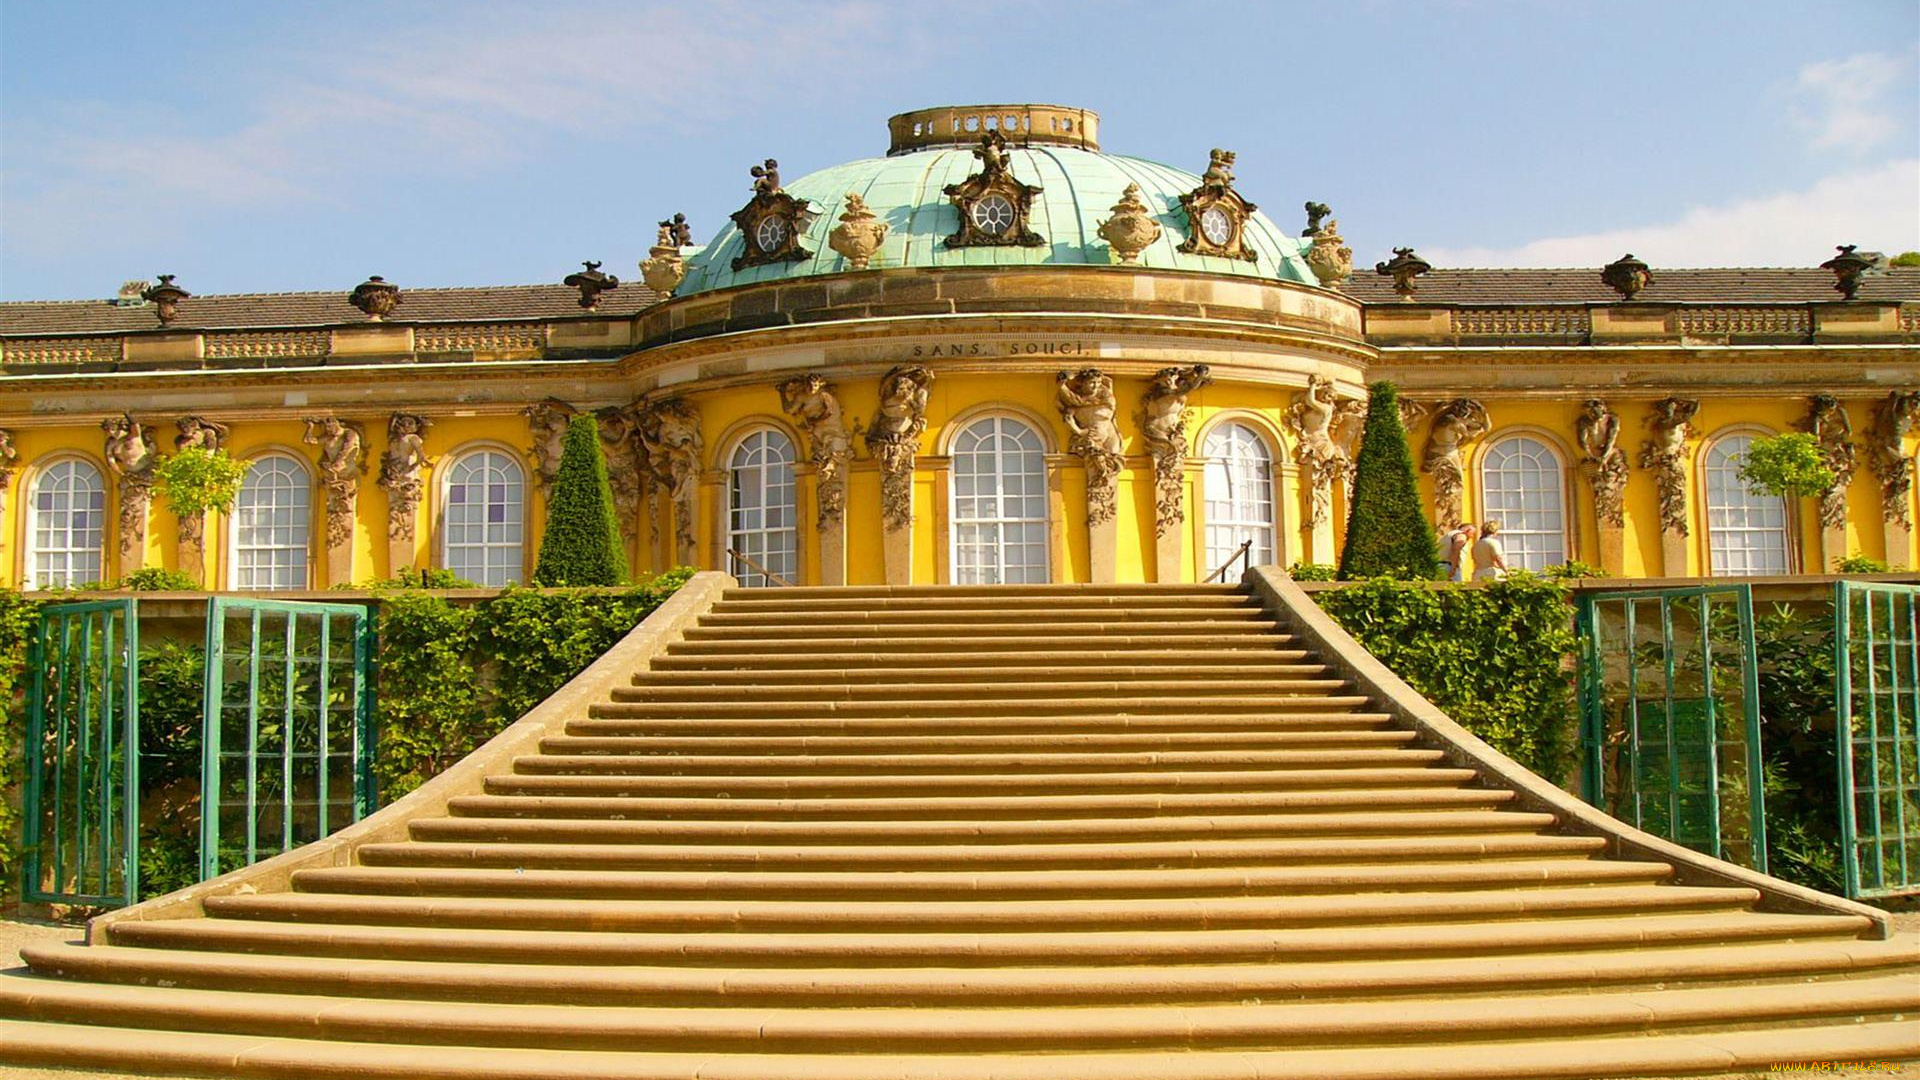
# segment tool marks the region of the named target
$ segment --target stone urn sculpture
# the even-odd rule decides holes
[[[844,257],[851,269],[859,270],[866,269],[872,257],[880,248],[889,230],[889,226],[879,220],[868,208],[862,196],[855,193],[847,193],[845,209],[839,219],[840,224],[831,231],[828,240],[829,247]]]
[[[1337,289],[1352,275],[1353,252],[1340,235],[1337,220],[1329,220],[1313,232],[1311,245],[1305,255],[1305,260],[1322,287]]]
[[[1163,229],[1152,217],[1150,209],[1141,198],[1141,190],[1137,184],[1128,184],[1120,200],[1112,208],[1112,216],[1099,226],[1098,235],[1107,240],[1122,263],[1135,263],[1142,251],[1160,238]]]
[[[691,230],[684,214],[676,213],[672,218],[661,221],[655,245],[649,249],[649,258],[639,264],[643,282],[651,290],[663,297],[669,297],[686,276],[686,265],[681,253],[682,247],[691,245]]]

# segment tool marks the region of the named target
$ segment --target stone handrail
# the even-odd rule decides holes
[[[1892,935],[1891,919],[1885,911],[1793,884],[1701,854],[1628,825],[1555,786],[1488,745],[1418,693],[1371,654],[1313,602],[1306,592],[1277,566],[1257,566],[1244,577],[1256,595],[1357,688],[1444,751],[1452,762],[1476,770],[1490,785],[1515,790],[1524,808],[1553,814],[1568,831],[1604,838],[1609,856],[1672,864],[1678,883],[1757,889],[1762,910],[1789,913],[1855,916],[1871,920],[1873,938],[1884,940]]]
[[[627,685],[634,674],[661,653],[716,603],[734,580],[726,574],[706,570],[695,575],[596,661],[512,724],[456,764],[392,804],[326,838],[201,883],[95,918],[89,923],[88,940],[95,945],[105,942],[105,929],[118,922],[195,917],[203,913],[202,902],[209,897],[241,893],[285,891],[295,870],[352,865],[361,844],[406,841],[412,821],[444,816],[451,797],[479,792],[486,776],[510,770],[514,758],[536,752],[542,738],[559,732],[568,720],[582,716],[588,706],[608,699],[614,686]]]

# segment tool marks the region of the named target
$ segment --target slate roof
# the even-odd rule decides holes
[[[545,320],[580,316],[627,317],[658,301],[658,296],[638,281],[623,281],[617,289],[602,294],[597,312],[588,312],[578,305],[578,290],[560,284],[461,288],[403,288],[403,303],[388,320],[395,323]],[[169,330],[269,328],[363,324],[371,320],[347,302],[347,290],[332,291],[194,296],[180,303],[180,314]],[[112,334],[159,329],[158,321],[151,305],[119,306],[108,300],[34,301],[0,303],[0,336],[50,336],[98,333]]]
[[[602,295],[598,311],[591,314],[578,307],[578,291],[559,284],[460,288],[406,288],[403,304],[389,321],[403,323],[532,321],[586,316],[627,317],[653,304],[659,297],[636,280]],[[1416,300],[1427,303],[1513,305],[1615,302],[1619,297],[1599,282],[1597,268],[1560,269],[1437,269],[1419,279]],[[1654,269],[1655,281],[1640,296],[1641,300],[1743,304],[1838,300],[1830,272],[1807,268]],[[361,324],[371,321],[346,301],[347,291],[195,296],[181,303],[174,330],[312,327]],[[119,306],[107,300],[0,302],[0,336],[26,337],[154,331],[160,327],[150,305]],[[1860,292],[1860,299],[1920,303],[1920,267],[1869,273]],[[1395,303],[1390,280],[1358,267],[1345,290],[1356,299],[1371,303]]]
[[[1619,302],[1619,296],[1599,280],[1600,268],[1528,269],[1448,269],[1436,269],[1416,280],[1416,303],[1521,305]],[[1654,267],[1654,282],[1639,294],[1637,300],[1741,304],[1840,301],[1833,273],[1815,268],[1728,268],[1672,269]],[[1857,298],[1864,300],[1920,302],[1920,268],[1901,268],[1868,273]],[[1371,267],[1356,266],[1354,276],[1345,285],[1346,293],[1368,303],[1397,301],[1390,278],[1375,273]]]

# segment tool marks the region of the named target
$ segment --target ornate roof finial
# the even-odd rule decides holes
[[[1416,287],[1414,279],[1432,270],[1431,264],[1417,256],[1412,247],[1397,247],[1393,249],[1394,257],[1391,261],[1376,263],[1376,273],[1393,279],[1394,290],[1404,302],[1412,302]]]
[[[373,321],[380,321],[390,314],[402,301],[401,290],[397,285],[387,282],[380,275],[371,275],[368,280],[355,287],[348,298],[350,304],[363,312]]]
[[[829,247],[844,257],[852,270],[866,269],[872,257],[877,252],[889,230],[889,225],[878,220],[858,193],[849,192],[845,197],[844,211],[839,218],[840,223],[829,235]]]
[[[161,325],[169,325],[178,317],[178,305],[182,300],[192,297],[189,292],[173,283],[174,274],[159,274],[157,284],[147,288],[140,293],[140,298],[154,304],[157,317]]]
[[[600,293],[618,288],[620,284],[619,278],[601,272],[599,261],[583,261],[584,271],[570,274],[562,280],[564,285],[580,290],[579,306],[589,310],[597,309]]]
[[[1647,264],[1630,253],[1604,267],[1600,274],[1600,280],[1627,301],[1632,301],[1648,285],[1654,283],[1654,278]]]
[[[1331,214],[1330,205],[1309,200],[1305,204],[1305,211],[1307,215],[1307,226],[1300,235],[1304,237],[1313,237],[1319,233],[1321,226],[1321,222]]]
[[[1232,170],[1237,156],[1234,152],[1214,147],[1210,152],[1210,162],[1202,177],[1203,187],[1216,191],[1224,191],[1232,187],[1234,179]]]
[[[762,165],[750,167],[750,175],[754,178],[753,191],[758,195],[771,195],[781,191],[782,187],[777,159],[767,158]]]
[[[1113,251],[1124,264],[1136,262],[1141,252],[1160,238],[1163,230],[1142,198],[1139,184],[1128,184],[1118,202],[1111,207],[1112,216],[1100,224],[1098,234],[1110,244]]]
[[[686,276],[686,266],[679,249],[692,244],[691,230],[684,213],[675,213],[672,217],[659,222],[656,243],[649,251],[649,257],[639,264],[643,282],[649,288],[663,297],[669,297]]]
[[[1821,269],[1830,270],[1836,277],[1835,289],[1843,294],[1844,299],[1850,301],[1855,300],[1865,272],[1875,265],[1872,260],[1855,253],[1857,245],[1837,245],[1837,255],[1820,265]]]

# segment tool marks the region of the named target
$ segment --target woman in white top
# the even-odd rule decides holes
[[[1499,520],[1488,520],[1481,526],[1481,538],[1473,545],[1473,556],[1475,564],[1474,580],[1493,580],[1503,577],[1507,570],[1504,555],[1504,543],[1498,536],[1501,526]]]
[[[1444,558],[1448,571],[1448,580],[1454,582],[1467,581],[1467,557],[1477,535],[1475,527],[1468,523],[1457,523],[1446,534],[1443,542]]]

